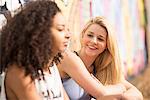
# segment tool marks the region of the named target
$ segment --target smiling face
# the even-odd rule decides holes
[[[91,24],[87,29],[84,34],[83,32],[82,35],[82,41],[81,39],[82,46],[82,50],[85,50],[83,51],[87,54],[85,55],[92,56],[97,56],[104,51],[106,47],[107,33],[104,27],[101,26],[97,24]]]
[[[53,26],[51,27],[51,31],[53,36],[54,42],[53,52],[56,53],[64,51],[67,46],[68,46],[70,37],[70,34],[66,26],[65,19],[63,15],[61,14],[63,13],[57,13],[54,18],[53,21]]]

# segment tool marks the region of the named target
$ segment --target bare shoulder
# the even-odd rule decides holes
[[[68,49],[66,49],[65,52],[62,53],[63,58],[60,63],[60,64],[57,65],[61,78],[68,78],[69,77],[68,72],[70,68],[71,68],[71,70],[74,65],[74,63],[75,65],[77,61],[80,60],[78,56],[74,53]]]
[[[19,85],[19,83],[23,83],[22,84],[31,82],[31,77],[27,76],[25,76],[25,71],[24,70],[20,68],[15,65],[13,65],[9,67],[6,74],[6,82],[9,86],[10,83],[10,85],[17,84]]]
[[[61,53],[66,57],[67,56],[74,56],[75,55],[71,50],[67,49],[66,48],[65,52]]]
[[[68,49],[63,53],[62,52],[63,56],[63,60],[69,60],[70,61],[71,60],[76,61],[80,61],[81,60],[80,57],[78,57],[75,53]]]
[[[80,58],[80,57],[76,55],[76,54],[69,50],[66,50],[63,54],[63,58],[61,62],[61,63],[63,66],[67,66],[72,67],[70,66],[74,67],[77,66],[75,67],[84,66],[83,62]]]
[[[30,75],[26,76],[25,77],[25,72],[24,70],[20,68],[15,65],[12,65],[11,67],[10,65],[6,74],[6,79],[5,81],[6,89],[9,90],[13,91],[14,95],[18,96],[16,97],[23,100],[24,99],[22,98],[27,99],[29,100],[34,98],[34,99],[38,97],[37,92],[36,94],[36,89],[34,84],[34,80],[33,82]]]
[[[74,73],[74,70],[83,70],[81,69],[86,67],[85,66],[83,62],[80,58],[80,57],[76,55],[76,54],[69,50],[66,50],[63,54],[63,58],[61,62],[61,66],[62,66],[64,71],[68,74],[69,72]]]

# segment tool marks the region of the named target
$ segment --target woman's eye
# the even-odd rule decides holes
[[[60,30],[60,32],[64,30],[65,29],[58,29],[59,32]]]
[[[96,38],[100,41],[102,41],[104,40],[100,38]]]
[[[89,37],[93,37],[94,36],[90,34],[86,35]]]

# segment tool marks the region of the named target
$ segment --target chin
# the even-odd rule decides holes
[[[90,56],[97,56],[98,54],[97,53],[89,52],[87,50],[86,54]]]
[[[58,52],[64,52],[66,48],[62,48],[58,50],[60,51]]]
[[[90,53],[89,56],[97,56],[97,54],[94,54]]]

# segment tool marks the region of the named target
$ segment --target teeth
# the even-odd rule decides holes
[[[68,43],[63,43],[66,45],[68,45]]]
[[[87,46],[91,49],[98,49],[92,46]]]

